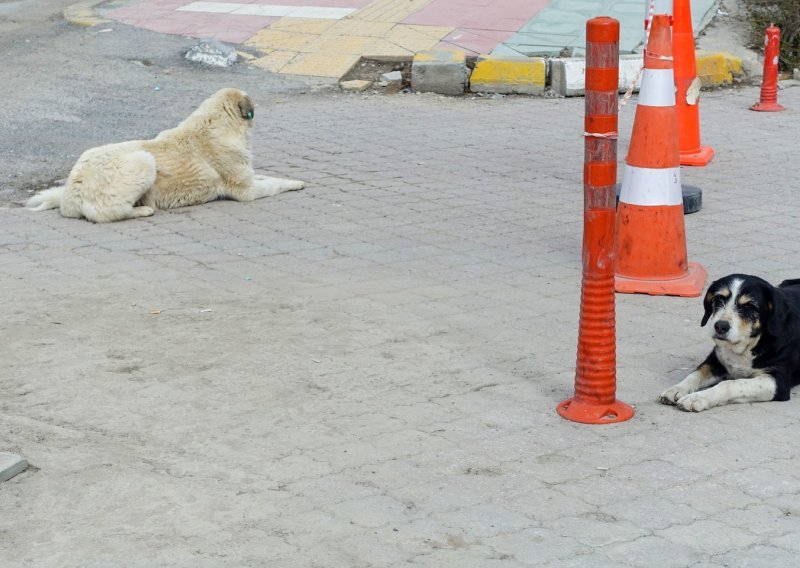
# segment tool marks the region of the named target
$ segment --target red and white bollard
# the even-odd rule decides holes
[[[766,112],[773,112],[785,110],[784,107],[777,103],[777,93],[778,67],[780,48],[780,29],[773,24],[766,29],[765,40],[765,54],[763,70],[763,75],[759,102],[750,107],[750,110]]]
[[[608,17],[598,17],[587,21],[585,122],[583,274],[577,360],[574,397],[559,404],[556,411],[564,418],[578,422],[594,424],[622,422],[631,418],[635,412],[632,407],[616,399],[615,273],[614,250],[615,218],[615,192],[617,173],[617,142],[618,112],[617,99],[619,68],[619,21]]]

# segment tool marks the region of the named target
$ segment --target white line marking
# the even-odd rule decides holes
[[[291,17],[339,20],[357,10],[352,8],[347,8],[312,6],[296,6],[257,4],[249,4],[214,2],[196,1],[176,9],[179,11],[258,16]]]

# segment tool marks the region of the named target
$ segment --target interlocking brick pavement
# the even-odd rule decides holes
[[[565,50],[579,55],[584,53],[586,20],[601,14],[617,18],[621,23],[620,51],[628,54],[641,47],[645,14],[641,2],[629,0],[260,0],[201,2],[186,0],[113,0],[109,2],[94,2],[96,15],[80,9],[72,21],[84,25],[121,22],[127,25],[161,33],[201,38],[208,37],[236,44],[245,44],[258,56],[248,61],[257,67],[276,73],[334,78],[339,79],[348,73],[362,57],[409,61],[416,53],[436,48],[455,49],[473,56],[488,54],[499,56],[557,56]],[[713,0],[695,0],[693,7],[693,28],[697,35],[717,11]]]
[[[4,566],[225,566],[344,567],[791,566],[797,553],[800,429],[799,402],[735,405],[691,415],[656,403],[658,393],[684,376],[707,353],[699,299],[618,296],[618,396],[638,410],[631,422],[590,427],[561,420],[554,407],[572,393],[581,273],[583,99],[446,99],[430,96],[298,95],[262,111],[254,135],[255,165],[264,172],[307,180],[307,190],[245,204],[223,201],[103,226],[15,208],[0,209],[0,305],[4,371],[0,389],[0,448],[24,455],[33,467],[0,487],[0,549]],[[752,88],[703,94],[703,140],[718,152],[708,168],[683,170],[684,182],[704,188],[704,208],[686,219],[690,260],[703,263],[714,278],[733,271],[755,272],[774,282],[798,275],[798,202],[794,171],[800,88],[781,90],[785,113],[764,114],[747,111],[759,94]],[[630,104],[621,117],[620,157],[624,155],[634,113]]]

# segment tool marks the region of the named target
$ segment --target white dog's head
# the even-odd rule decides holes
[[[245,127],[251,127],[254,118],[255,106],[251,98],[243,91],[233,88],[223,88],[203,102],[193,115],[205,118],[207,120],[223,118]]]

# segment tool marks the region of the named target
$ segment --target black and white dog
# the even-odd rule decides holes
[[[734,403],[789,400],[791,388],[800,383],[800,279],[788,280],[775,287],[759,277],[741,274],[732,274],[712,283],[704,299],[705,312],[701,325],[710,323],[709,330],[716,347],[698,368],[682,381],[661,394],[660,403],[675,405],[683,410],[697,412],[721,405]]]

